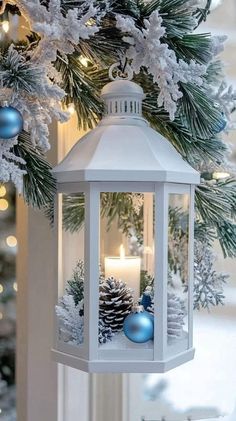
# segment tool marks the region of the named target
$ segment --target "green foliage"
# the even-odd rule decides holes
[[[236,179],[230,178],[225,180],[213,183],[209,183],[204,185],[198,186],[196,190],[196,201],[197,221],[207,221],[207,226],[205,232],[205,237],[207,238],[209,232],[210,238],[218,238],[222,248],[225,257],[236,257],[236,228],[235,224],[236,214]]]
[[[82,226],[84,222],[85,214],[85,201],[84,194],[75,194],[71,195],[63,195],[63,223],[64,229],[69,231],[73,233],[79,230]]]
[[[181,37],[185,34],[192,31],[195,25],[195,21],[193,17],[192,12],[187,6],[188,0],[152,0],[154,1],[140,3],[140,6],[142,18],[148,18],[152,12],[158,9],[163,19],[163,23],[166,29],[166,33],[168,37]]]
[[[17,51],[10,46],[9,51],[7,55],[3,54],[0,61],[0,73],[2,86],[6,88],[10,88],[16,92],[20,90],[27,93],[31,94],[38,91],[39,95],[42,88],[42,70],[38,65],[33,65],[29,61],[25,60],[19,55]],[[15,70],[17,67],[17,73]]]
[[[171,38],[166,40],[168,44],[176,53],[178,58],[187,61],[194,60],[201,64],[208,64],[212,57],[212,54],[210,49],[211,43],[211,36],[208,34],[186,34],[179,39],[177,38]]]
[[[211,4],[212,4],[212,0],[207,0],[205,6],[205,7],[198,8],[195,14],[196,19],[197,17],[198,23],[197,27],[198,26],[203,22],[207,20],[207,17],[210,12]]]
[[[67,281],[67,286],[66,290],[67,294],[72,295],[76,306],[80,303],[79,302],[83,300],[84,296],[84,264],[82,260],[79,260],[76,265],[76,266],[73,271],[73,274],[71,279]]]
[[[182,84],[182,90],[184,94],[183,98],[180,100],[179,113],[186,126],[192,134],[193,138],[199,137],[202,139],[207,139],[212,138],[215,134],[219,132],[223,122],[223,118],[221,110],[216,106],[212,100],[209,100],[209,94],[207,90],[203,87],[199,87],[189,84]]]
[[[62,76],[62,87],[67,94],[63,102],[66,106],[72,102],[74,103],[77,114],[79,127],[85,130],[94,126],[98,121],[98,116],[101,116],[102,109],[102,105],[99,97],[97,88],[93,81],[80,62],[78,54],[74,54],[66,58],[58,56],[55,66]]]
[[[149,274],[148,275],[148,271],[144,270],[141,271],[140,284],[140,296],[142,296],[142,295],[148,286],[153,286],[154,277]]]
[[[40,209],[45,209],[53,202],[56,189],[56,183],[51,171],[51,167],[41,150],[38,148],[33,147],[29,134],[24,131],[19,135],[18,144],[13,147],[14,154],[24,159],[26,163],[24,167],[28,173],[23,178],[24,185],[23,192],[23,196],[27,204]]]
[[[118,227],[125,235],[129,235],[132,227],[135,231],[141,244],[142,242],[143,218],[142,208],[140,214],[136,213],[133,206],[132,197],[131,193],[101,193],[101,217],[106,218],[107,228],[109,230],[113,222],[118,223]],[[77,231],[83,226],[85,215],[85,201],[84,194],[75,194],[71,195],[63,195],[63,223],[64,229],[73,232]]]

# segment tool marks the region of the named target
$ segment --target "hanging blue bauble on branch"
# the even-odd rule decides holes
[[[23,118],[20,112],[12,106],[5,105],[0,107],[0,139],[10,139],[15,137],[20,134],[23,129]]]
[[[138,306],[134,308],[132,313],[127,316],[124,322],[124,326],[123,327],[124,333],[129,340],[135,343],[143,343],[147,342],[152,339],[153,339],[154,335],[154,319],[153,315],[143,310],[143,306]]]
[[[221,120],[220,120],[216,130],[215,131],[216,133],[220,133],[225,130],[226,127],[228,122],[227,123],[227,119],[224,113],[222,113],[222,117]]]

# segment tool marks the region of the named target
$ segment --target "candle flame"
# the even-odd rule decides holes
[[[123,259],[125,258],[125,249],[123,244],[121,244],[120,247],[120,258]]]

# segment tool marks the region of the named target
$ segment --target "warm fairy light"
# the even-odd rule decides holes
[[[7,210],[9,205],[7,200],[5,199],[0,199],[0,211],[5,211]]]
[[[125,259],[125,249],[123,244],[121,244],[120,247],[120,257],[121,259]]]
[[[6,242],[8,246],[12,248],[17,246],[17,241],[16,237],[11,235],[10,237],[9,235],[6,239]]]
[[[18,287],[17,282],[14,282],[13,285],[13,289],[17,292],[18,291]]]
[[[79,58],[80,63],[85,67],[88,67],[89,60],[85,57],[81,55]]]
[[[68,105],[67,110],[71,116],[75,113],[75,107],[73,103],[72,103]]]
[[[6,33],[10,32],[9,31],[10,26],[9,21],[5,20],[2,22],[2,27],[4,32]]]
[[[0,320],[4,319],[3,318],[3,314],[4,313],[0,312]],[[0,413],[1,413],[1,412],[0,411]]]
[[[214,172],[212,176],[214,178],[212,179],[218,180],[225,179],[230,177],[230,173],[226,172]]]
[[[0,284],[0,294],[2,294],[4,290],[4,288],[2,284]]]
[[[0,197],[4,197],[6,194],[6,190],[5,186],[0,186]]]
[[[95,22],[93,18],[89,18],[89,19],[86,23],[86,25],[92,27],[90,26],[94,26]]]

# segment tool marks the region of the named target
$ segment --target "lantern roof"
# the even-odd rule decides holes
[[[65,182],[100,181],[171,182],[175,183],[196,184],[200,182],[200,174],[187,163],[166,138],[151,128],[146,120],[142,116],[142,102],[144,95],[142,88],[135,83],[128,80],[116,80],[107,84],[103,89],[101,95],[105,103],[105,115],[97,127],[89,132],[78,141],[60,164],[55,167],[53,171],[59,183]]]
[[[118,80],[110,82],[104,86],[101,92],[101,97],[104,99],[111,97],[119,98],[121,96],[134,96],[142,99],[146,98],[142,88],[140,86],[133,82],[128,80]]]

